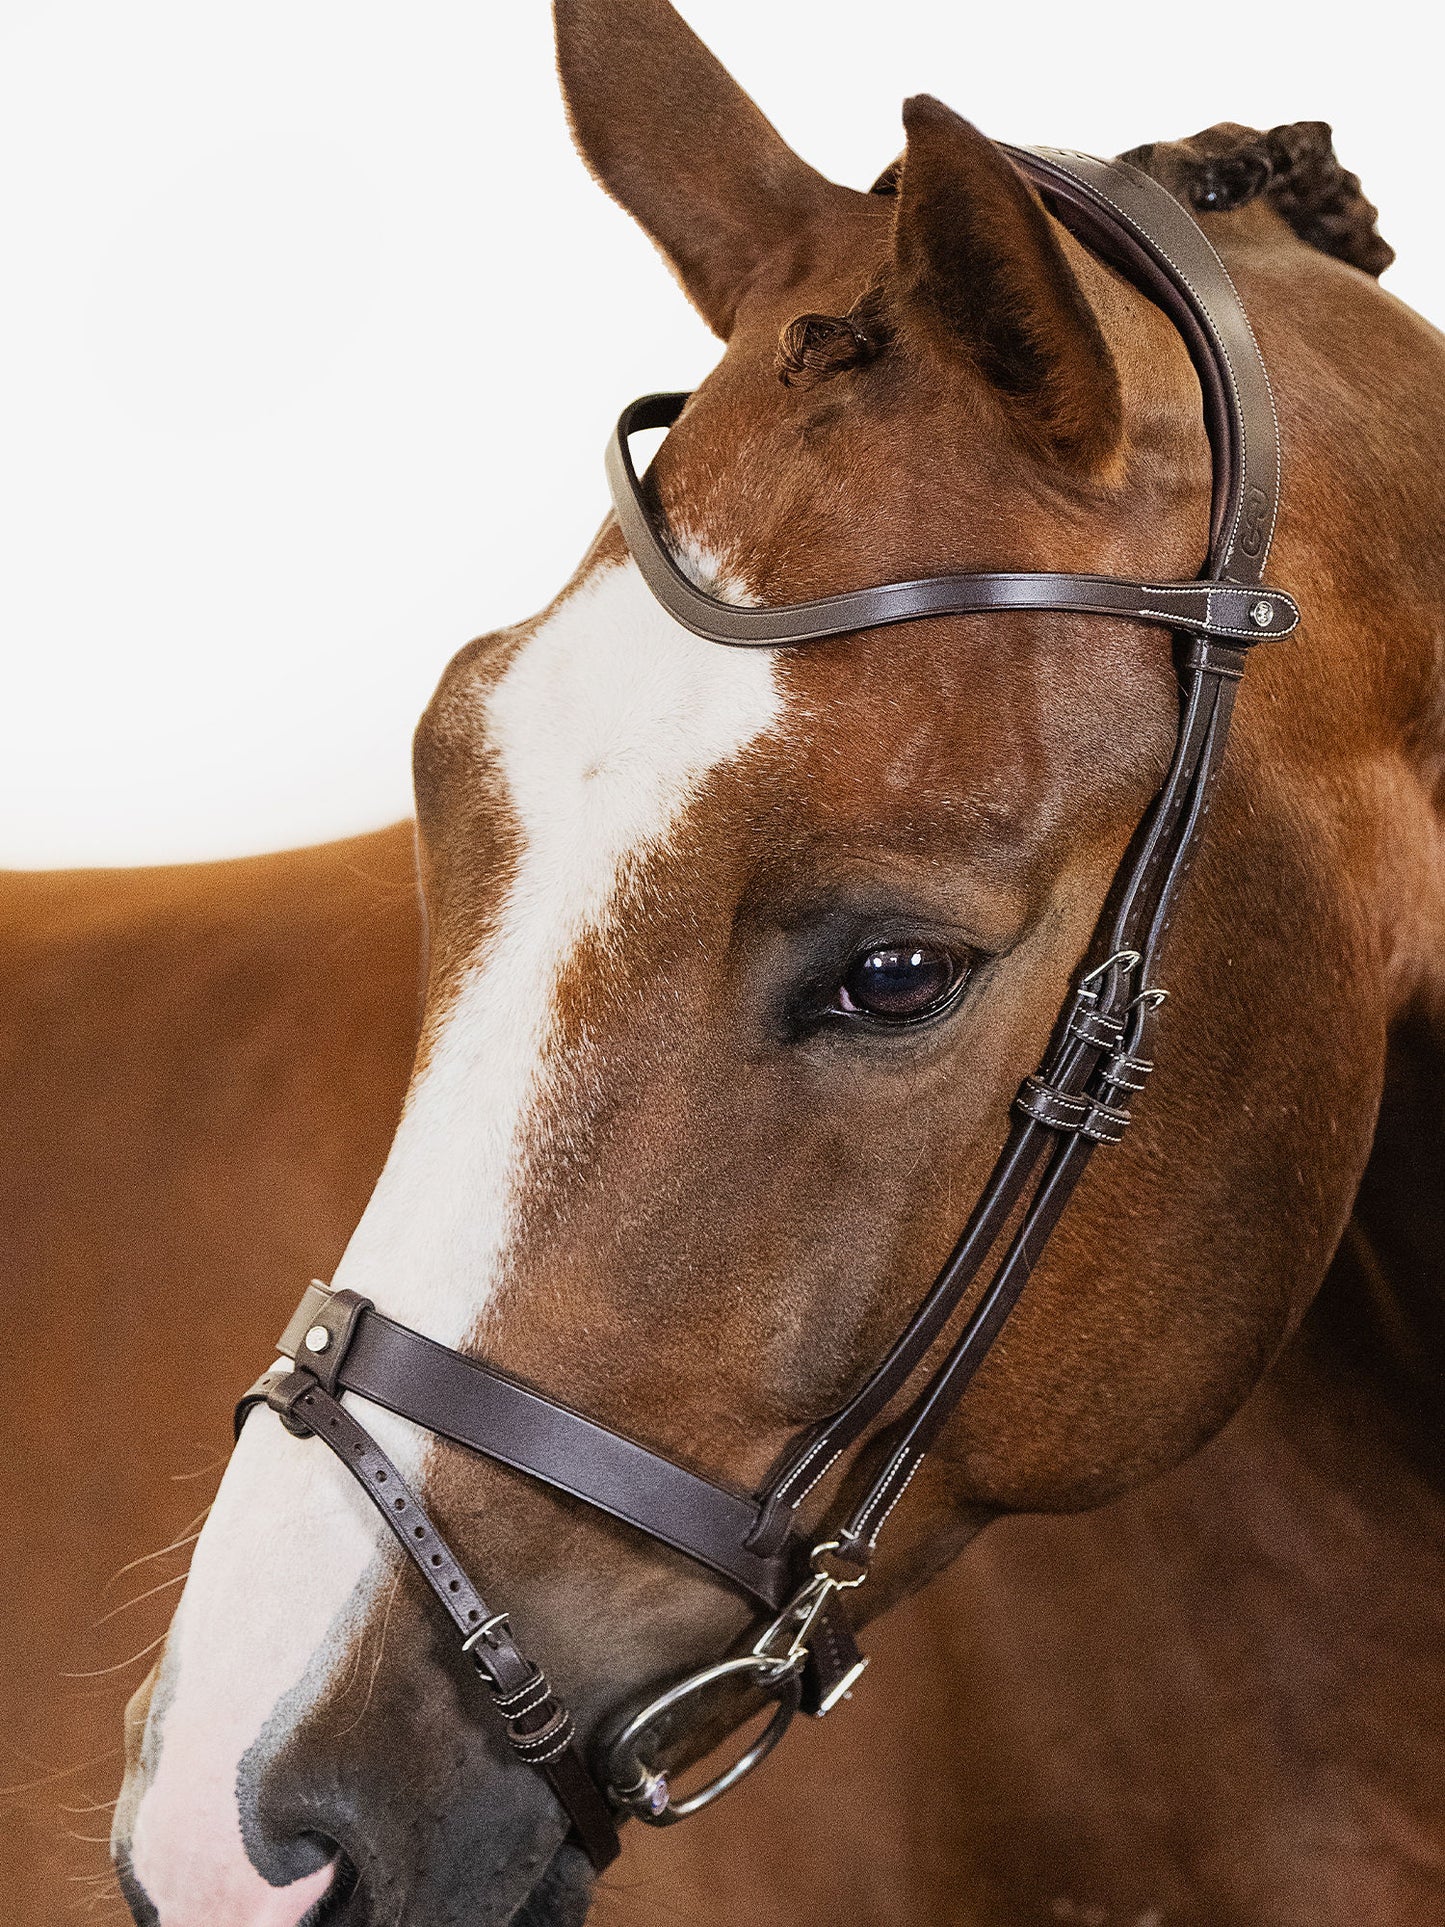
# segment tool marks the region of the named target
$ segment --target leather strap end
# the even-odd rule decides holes
[[[233,1437],[239,1440],[243,1427],[252,1410],[258,1406],[269,1402],[271,1391],[288,1374],[286,1365],[278,1363],[270,1368],[257,1379],[237,1403],[233,1416]]]
[[[330,1396],[335,1396],[342,1365],[362,1317],[373,1308],[370,1300],[348,1290],[333,1291],[313,1279],[278,1342],[278,1349],[304,1367]]]
[[[570,1818],[579,1841],[596,1871],[600,1874],[615,1861],[621,1849],[615,1818],[575,1746],[569,1746],[564,1752],[536,1769],[544,1775],[561,1805]]]
[[[314,1428],[297,1410],[299,1403],[317,1389],[315,1379],[308,1370],[295,1370],[276,1374],[272,1379],[266,1397],[266,1404],[279,1416],[284,1427],[295,1437],[306,1438],[311,1436]]]
[[[844,1601],[835,1593],[815,1622],[809,1636],[808,1657],[804,1672],[800,1710],[814,1718],[822,1718],[846,1697],[868,1664],[868,1659],[858,1649]]]

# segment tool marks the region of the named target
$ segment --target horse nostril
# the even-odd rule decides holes
[[[355,1866],[343,1850],[333,1845],[333,1878],[330,1888],[318,1903],[313,1915],[307,1917],[300,1927],[369,1927],[371,1916],[369,1904],[361,1886]]]

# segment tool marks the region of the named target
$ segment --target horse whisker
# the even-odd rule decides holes
[[[183,1583],[188,1576],[185,1571],[168,1577],[141,1594],[111,1609],[93,1622],[92,1630],[95,1630],[117,1616],[172,1586]]]
[[[211,1509],[209,1503],[183,1530],[182,1534],[166,1546],[139,1556],[125,1564],[114,1573],[102,1589],[104,1593],[122,1577],[139,1566],[178,1550],[198,1538],[200,1530]]]
[[[118,1745],[86,1760],[65,1768],[48,1768],[33,1780],[0,1787],[0,1798],[10,1799],[24,1794],[38,1791],[62,1779],[71,1777],[113,1760],[119,1756],[121,1749]]]
[[[368,1710],[374,1694],[375,1685],[383,1655],[386,1636],[392,1609],[403,1574],[404,1568],[398,1565],[387,1596],[377,1637],[375,1653],[364,1701],[351,1724],[339,1737],[344,1737],[358,1726]],[[355,1665],[360,1666],[359,1654]]]
[[[177,1472],[169,1475],[172,1482],[187,1482],[208,1476],[222,1469],[227,1462],[225,1457],[218,1457],[208,1461],[205,1465],[193,1471]]]
[[[63,1671],[58,1677],[70,1680],[82,1680],[103,1678],[120,1671],[146,1657],[164,1643],[168,1632],[162,1632],[159,1636],[135,1654],[124,1660],[103,1668],[78,1672]]]

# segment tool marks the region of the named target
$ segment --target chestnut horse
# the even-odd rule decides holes
[[[1130,1140],[1097,1162],[994,1354],[898,1513],[869,1607],[904,1600],[854,1701],[696,1828],[638,1841],[600,1897],[602,1919],[1289,1924],[1445,1921],[1439,1400],[1441,929],[1442,355],[1438,336],[1373,285],[1383,251],[1315,130],[1223,131],[1139,157],[1204,214],[1255,321],[1277,391],[1287,470],[1273,574],[1306,604],[1301,632],[1251,663],[1213,819],[1172,941],[1157,1074]],[[895,1333],[966,1214],[1168,756],[1177,692],[1167,645],[1130,624],[1043,614],[941,619],[767,658],[687,637],[648,597],[610,524],[551,610],[456,657],[417,733],[418,852],[431,936],[419,1042],[401,1122],[336,1280],[714,1477],[755,1485],[795,1428],[836,1403]],[[1162,316],[1052,223],[998,150],[935,101],[909,104],[906,155],[869,196],[831,186],[794,157],[661,0],[568,0],[558,8],[560,70],[583,155],[658,243],[727,350],[655,465],[656,497],[683,563],[715,592],[779,603],[909,575],[1031,566],[1186,576],[1204,553],[1210,465],[1192,367]],[[376,1167],[412,1040],[418,923],[405,833],[332,851],[161,877],[16,882],[13,1207],[23,1302],[12,1393],[35,1464],[7,1453],[8,1511],[47,1669],[96,1607],[78,1482],[102,1539],[143,1530],[146,1480],[107,1443],[159,1414],[167,1455],[249,1375],[304,1275],[329,1266]],[[588,1873],[545,1789],[482,1724],[424,1597],[333,1465],[261,1413],[249,1422],[202,1535],[162,1659],[133,1706],[114,1848],[133,1915],[164,1927],[580,1920]],[[472,1568],[503,1591],[589,1734],[742,1630],[740,1602],[667,1552],[511,1473],[376,1421]],[[909,1600],[987,1521],[997,1521],[945,1580]],[[887,957],[892,1000],[858,1022]]]

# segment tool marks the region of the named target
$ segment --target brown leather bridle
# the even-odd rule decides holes
[[[237,1431],[252,1405],[267,1402],[294,1434],[323,1438],[362,1486],[459,1630],[519,1756],[546,1776],[598,1869],[617,1854],[616,1808],[663,1825],[714,1799],[769,1751],[797,1708],[826,1714],[863,1670],[843,1601],[864,1579],[885,1523],[1008,1317],[1097,1145],[1118,1143],[1153,1066],[1146,1052],[1152,1016],[1163,996],[1154,969],[1208,812],[1249,647],[1293,632],[1300,612],[1288,594],[1260,586],[1279,500],[1279,436],[1269,384],[1252,330],[1226,269],[1193,219],[1163,187],[1133,166],[1051,149],[1005,149],[1064,225],[1158,304],[1180,331],[1200,379],[1214,466],[1209,557],[1198,581],[1151,583],[1061,573],[963,574],[896,583],[787,607],[740,607],[711,598],[682,574],[648,510],[627,448],[630,434],[676,421],[686,395],[648,397],[625,410],[607,455],[617,522],[652,594],[691,632],[725,646],[790,646],[927,616],[1035,609],[1089,613],[1160,625],[1176,635],[1182,699],[1173,763],[1118,873],[1085,970],[1063,1008],[1042,1066],[1019,1089],[1005,1146],[957,1244],[916,1312],[879,1365],[845,1403],[799,1436],[763,1491],[749,1495],[711,1482],[498,1371],[388,1319],[357,1294],[311,1285],[279,1342],[284,1357],[240,1401]],[[539,1668],[516,1647],[506,1614],[489,1609],[392,1463],[340,1399],[348,1391],[584,1501],[703,1564],[766,1610],[768,1621],[749,1648],[677,1683],[631,1717],[601,1751],[597,1775],[583,1762],[570,1717]],[[690,1799],[675,1802],[648,1742],[676,1708],[719,1681],[738,1677],[777,1703],[769,1726],[728,1771]],[[1001,1244],[1002,1248],[944,1357],[866,1450],[872,1474],[852,1509],[813,1543],[795,1527],[801,1502],[911,1382]]]

